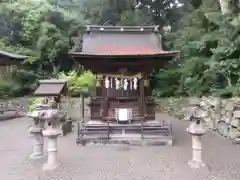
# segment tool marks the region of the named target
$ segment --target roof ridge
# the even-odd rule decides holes
[[[86,30],[87,32],[98,31],[113,31],[117,32],[124,31],[130,32],[128,31],[139,32],[150,32],[148,31],[153,32],[158,32],[159,26],[155,25],[156,26],[104,26],[92,25],[88,25],[86,26]]]
[[[13,53],[1,50],[0,51],[0,55],[3,55],[11,58],[20,59],[25,59],[28,57],[26,56],[25,56]]]

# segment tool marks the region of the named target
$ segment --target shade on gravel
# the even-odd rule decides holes
[[[173,126],[175,141],[174,146],[157,146],[145,147],[122,145],[99,145],[77,146],[75,142],[76,136],[75,132],[63,137],[59,137],[59,161],[61,165],[55,172],[46,172],[42,170],[42,165],[46,162],[46,158],[39,161],[33,161],[27,158],[32,151],[33,139],[28,133],[28,125],[30,120],[26,118],[19,118],[0,122],[0,179],[3,180],[146,180],[215,180],[236,180],[240,179],[240,150],[238,146],[233,144],[229,141],[213,133],[209,132],[203,137],[204,145],[204,152],[203,156],[204,160],[209,166],[207,169],[197,170],[190,169],[187,162],[191,157],[191,137],[185,130],[188,124],[187,123],[173,120]],[[158,118],[171,118],[163,115],[158,115]]]

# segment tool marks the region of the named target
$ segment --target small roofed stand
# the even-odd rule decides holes
[[[60,109],[62,108],[61,105],[61,96],[67,94],[67,83],[65,80],[53,79],[47,79],[43,80],[39,80],[38,84],[40,85],[38,87],[33,94],[35,96],[40,97],[44,97],[44,104],[51,104],[52,107]]]
[[[41,143],[42,149],[43,147],[43,136],[48,138],[48,159],[47,163],[44,164],[43,169],[44,170],[52,170],[56,169],[59,165],[59,163],[57,157],[58,146],[57,143],[58,136],[62,134],[63,130],[63,123],[60,121],[65,121],[66,116],[66,112],[64,110],[61,106],[61,96],[65,94],[66,94],[67,88],[67,83],[65,80],[53,79],[47,79],[45,80],[40,80],[39,82],[39,86],[34,93],[35,96],[39,96],[45,98],[43,103],[38,105],[33,113],[35,112],[36,114],[35,119],[39,121],[37,122],[41,122],[42,125],[39,130],[37,127],[38,131],[37,133],[39,136],[39,132],[42,140]],[[49,124],[46,128],[44,127],[45,121]],[[34,125],[37,126],[37,123]],[[60,128],[61,126],[62,130]]]
[[[12,79],[12,77],[13,73],[17,70],[19,65],[26,59],[27,59],[27,56],[19,55],[20,54],[15,54],[8,52],[0,50],[0,78],[7,81]],[[20,114],[19,115],[20,106],[16,104],[11,104],[11,102],[7,99],[9,98],[5,98],[4,102],[1,102],[0,105],[0,113],[2,114],[9,111],[16,112],[15,114],[8,117],[9,118],[14,118],[19,116]]]
[[[68,53],[86,69],[88,69],[97,74],[96,96],[91,97],[90,108],[91,114],[90,121],[84,123],[83,128],[79,130],[77,141],[79,143],[93,140],[94,138],[111,140],[125,137],[124,138],[128,140],[139,138],[140,140],[150,138],[154,138],[164,136],[171,139],[171,124],[165,124],[161,121],[155,120],[155,104],[153,98],[151,97],[152,91],[149,75],[153,70],[162,67],[164,63],[177,55],[178,51],[164,51],[162,48],[161,36],[158,31],[158,26],[97,26],[87,26],[84,34],[82,38],[83,42],[82,47],[75,47],[76,50]]]

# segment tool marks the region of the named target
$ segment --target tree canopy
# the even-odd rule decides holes
[[[63,71],[67,72],[73,69],[74,62],[67,55],[67,51],[73,47],[73,42],[72,35],[81,32],[83,26],[87,24],[108,25],[159,25],[160,31],[163,35],[164,45],[164,49],[176,49],[181,51],[180,56],[169,63],[166,68],[153,73],[154,78],[160,83],[156,83],[155,95],[162,96],[200,96],[207,95],[236,96],[240,95],[240,80],[239,76],[240,64],[240,4],[239,0],[216,1],[212,0],[204,0],[200,1],[192,0],[10,0],[0,1],[0,49],[29,56],[29,57],[24,63],[24,68],[17,72],[16,78],[20,86],[28,87],[39,78],[56,76],[58,72]]]

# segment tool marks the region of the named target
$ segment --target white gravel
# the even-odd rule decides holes
[[[193,170],[188,166],[187,162],[191,157],[191,139],[185,130],[187,126],[186,122],[173,121],[173,126],[175,141],[174,146],[157,146],[145,147],[122,145],[89,145],[84,147],[76,145],[75,141],[76,137],[76,133],[74,132],[64,137],[60,137],[59,142],[59,161],[61,165],[55,172],[43,172],[42,165],[46,162],[46,158],[39,161],[33,161],[28,159],[28,155],[32,152],[33,139],[28,133],[28,129],[29,120],[25,118],[17,119],[0,122],[0,179],[3,180],[146,180],[226,180],[236,180],[240,179],[240,155],[239,147],[226,140],[221,137],[210,132],[203,137],[204,145],[204,161],[209,165],[209,169]],[[164,117],[162,114],[157,117]]]

